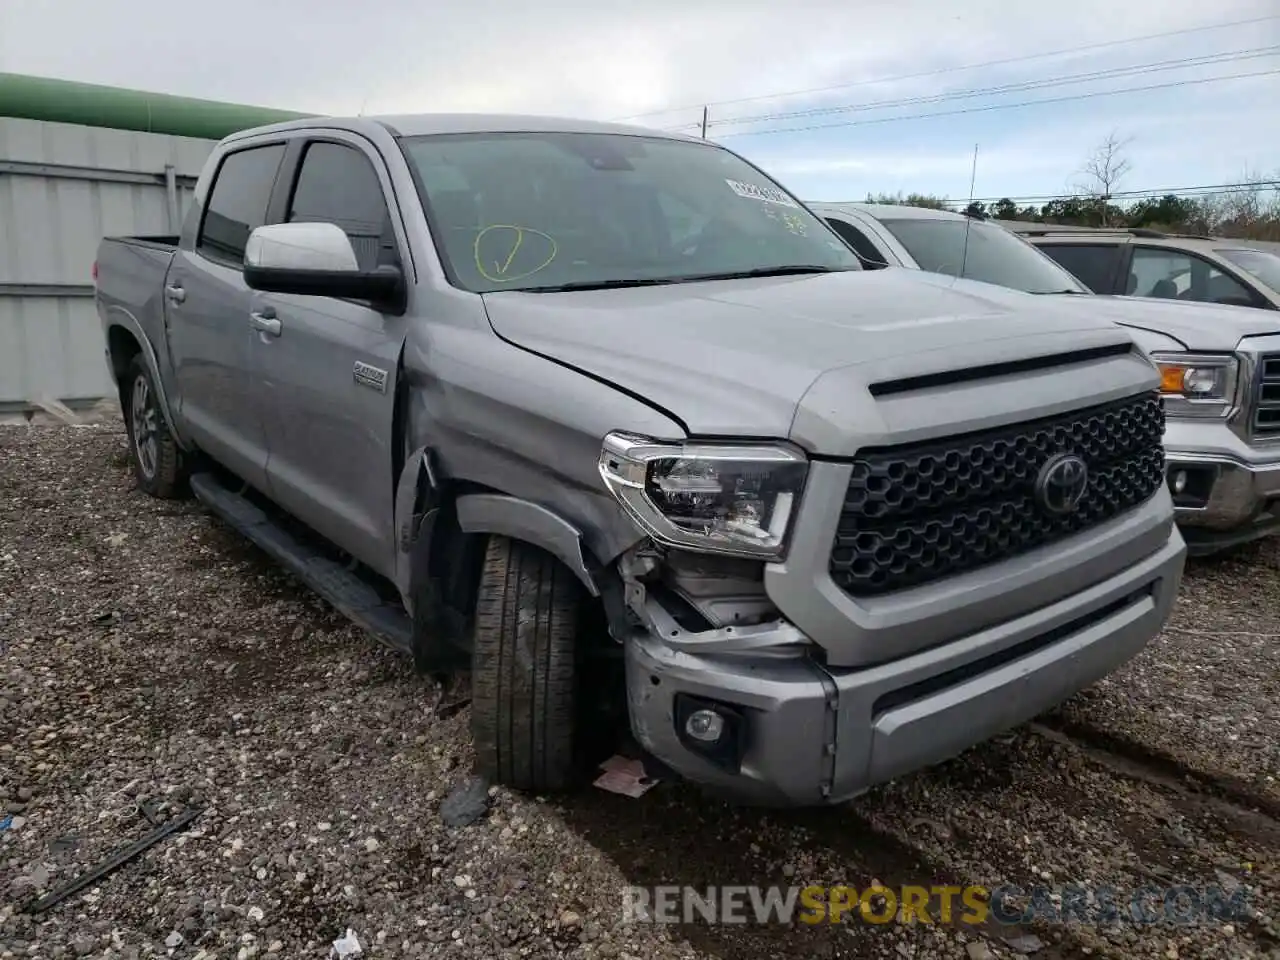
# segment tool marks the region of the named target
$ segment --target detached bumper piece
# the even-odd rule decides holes
[[[939,647],[876,666],[836,671],[803,656],[698,654],[694,635],[677,648],[651,633],[632,637],[626,644],[627,689],[634,736],[643,747],[682,776],[741,802],[779,806],[823,805],[844,801],[877,784],[953,757],[969,747],[1037,716],[1108,674],[1139,653],[1165,622],[1175,597],[1186,549],[1176,531],[1164,548],[1103,583],[1051,605]]]

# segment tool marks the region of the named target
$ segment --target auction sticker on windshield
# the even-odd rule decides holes
[[[738,195],[745,198],[797,208],[797,204],[783,192],[774,188],[760,186],[730,179],[726,179],[727,185]]]

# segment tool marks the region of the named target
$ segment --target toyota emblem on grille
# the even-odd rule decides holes
[[[1035,497],[1043,508],[1052,514],[1065,514],[1073,512],[1079,505],[1088,489],[1088,469],[1084,460],[1074,454],[1058,454],[1047,461],[1038,474],[1035,485]]]

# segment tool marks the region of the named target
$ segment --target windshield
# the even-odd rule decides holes
[[[403,139],[403,148],[415,171],[440,252],[454,284],[475,292],[684,280],[800,268],[817,272],[858,269],[856,257],[821,220],[807,212],[790,195],[734,154],[709,144],[621,134],[497,133],[436,135]]]
[[[1088,292],[1078,280],[1041,251],[1000,227],[978,220],[959,220],[924,218],[901,218],[881,221],[906,249],[921,269],[999,285],[1031,293]],[[966,247],[966,227],[969,234]]]
[[[1280,291],[1280,257],[1266,251],[1254,249],[1220,249],[1216,251],[1225,259],[1253,276],[1272,290]]]

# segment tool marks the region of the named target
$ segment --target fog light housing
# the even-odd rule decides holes
[[[1219,473],[1219,468],[1215,465],[1185,464],[1170,464],[1166,471],[1166,483],[1176,507],[1187,509],[1202,509],[1207,505]]]
[[[714,743],[720,740],[725,728],[724,718],[713,709],[699,709],[690,714],[685,723],[685,731],[692,739],[705,743]]]
[[[742,712],[733,706],[679,692],[673,699],[673,718],[677,737],[685,747],[721,767],[734,772],[739,769],[746,746],[747,722]]]

